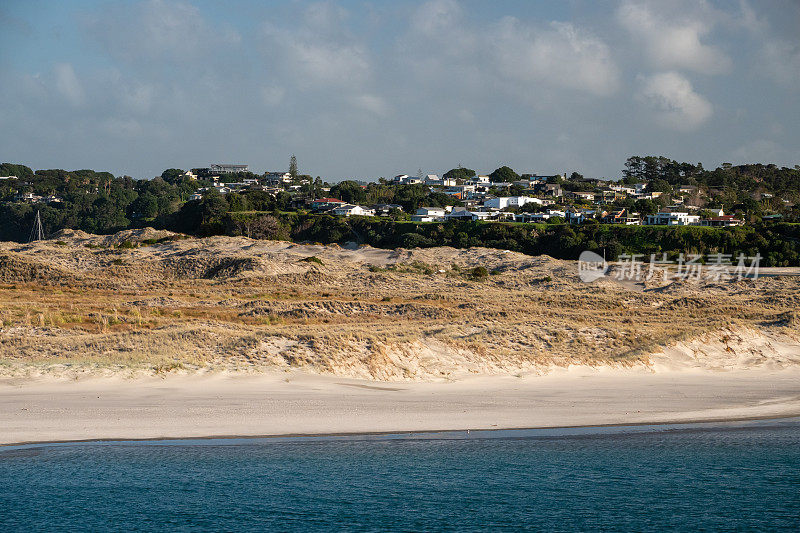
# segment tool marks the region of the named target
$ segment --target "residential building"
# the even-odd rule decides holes
[[[376,215],[381,216],[387,216],[391,210],[396,210],[403,211],[402,205],[396,204],[375,204],[372,208]]]
[[[740,226],[744,224],[744,220],[737,219],[732,215],[723,215],[721,216],[713,217],[709,219],[705,219],[700,221],[700,226],[721,227],[733,227]]]
[[[334,198],[323,198],[319,199],[311,200],[310,205],[311,209],[317,211],[324,211],[328,210],[332,208],[340,207],[347,204],[341,200]]]
[[[352,204],[345,204],[340,206],[333,209],[331,213],[335,215],[346,216],[374,216],[376,212],[372,209],[365,208],[361,206]]]
[[[457,185],[456,179],[446,178],[440,178],[436,175],[427,175],[424,181],[424,184],[429,186],[436,187],[451,187]]]
[[[423,183],[423,178],[415,176],[410,176],[406,174],[402,174],[394,177],[392,181],[396,184],[419,184]]]
[[[519,213],[514,216],[514,220],[517,222],[523,222],[527,223],[538,222],[545,222],[552,216],[547,213]]]
[[[570,198],[589,201],[594,201],[595,197],[595,193],[587,191],[574,191],[572,192],[568,192],[566,196]]]
[[[411,218],[412,221],[423,222],[439,221],[445,219],[446,209],[437,207],[420,207]]]
[[[691,215],[687,212],[673,211],[663,211],[652,215],[647,215],[644,222],[645,225],[657,225],[678,226],[695,225],[699,223],[700,219],[699,215]]]
[[[19,193],[15,195],[14,199],[18,202],[22,202],[37,203],[42,201],[42,196],[36,195],[31,192],[27,192],[25,193]]]
[[[270,183],[288,183],[292,180],[290,172],[269,172],[265,174],[265,180]]]
[[[248,172],[248,165],[234,164],[211,164],[210,167],[211,172],[222,173],[231,173]]]
[[[464,184],[466,185],[461,185],[446,187],[444,192],[453,196],[460,199],[466,199],[470,197],[475,194],[476,190],[476,186],[473,184]]]
[[[611,185],[607,188],[610,190],[615,191],[622,193],[626,195],[632,195],[638,192],[636,188],[632,186],[618,185]]]
[[[513,197],[502,197],[485,200],[483,206],[486,208],[499,209],[501,210],[510,207],[520,207],[526,204],[531,203],[542,205],[542,200],[537,198],[522,196],[515,196]]]
[[[634,198],[638,200],[652,200],[656,199],[661,196],[664,192],[656,191],[650,192],[638,192],[633,195]]]
[[[563,194],[563,190],[559,184],[551,183],[537,183],[534,187],[535,191],[545,196],[554,197],[561,197]]]
[[[471,211],[462,207],[457,207],[445,215],[445,219],[450,220],[452,219],[457,220],[486,220],[491,217],[491,213],[483,211]]]
[[[641,225],[641,219],[638,213],[631,213],[626,209],[621,209],[623,210],[614,211],[605,215],[601,220],[603,223],[610,224],[637,225]]]

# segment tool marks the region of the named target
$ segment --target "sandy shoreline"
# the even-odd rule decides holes
[[[542,376],[516,377],[476,377],[448,383],[378,382],[287,372],[253,375],[212,374],[140,379],[102,378],[62,381],[51,378],[0,380],[0,445],[63,441],[353,434],[462,430],[536,428],[702,422],[800,416],[800,369],[766,370],[649,372],[639,369],[629,370],[579,367]]]

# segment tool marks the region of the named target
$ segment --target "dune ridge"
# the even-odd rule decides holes
[[[0,376],[162,375],[172,373],[303,371],[318,374],[383,381],[450,381],[478,375],[541,375],[572,366],[638,368],[654,373],[666,370],[740,370],[750,368],[782,369],[800,364],[799,328],[795,309],[800,308],[800,277],[785,275],[744,281],[629,284],[606,278],[590,284],[580,282],[574,262],[485,248],[376,249],[369,247],[303,244],[232,237],[193,238],[148,228],[101,237],[67,229],[50,240],[26,244],[0,242]]]

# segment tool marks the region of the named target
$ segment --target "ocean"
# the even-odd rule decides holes
[[[0,448],[0,531],[62,530],[349,531],[520,531],[791,530],[800,530],[800,423],[797,419],[730,424],[439,433],[409,435],[56,444]]]

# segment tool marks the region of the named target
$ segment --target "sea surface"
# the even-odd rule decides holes
[[[590,530],[595,531],[800,530],[800,422],[794,420],[734,424],[441,433],[411,435],[58,444],[0,448],[0,531],[58,530],[63,531],[105,530],[316,531],[445,531]]]

